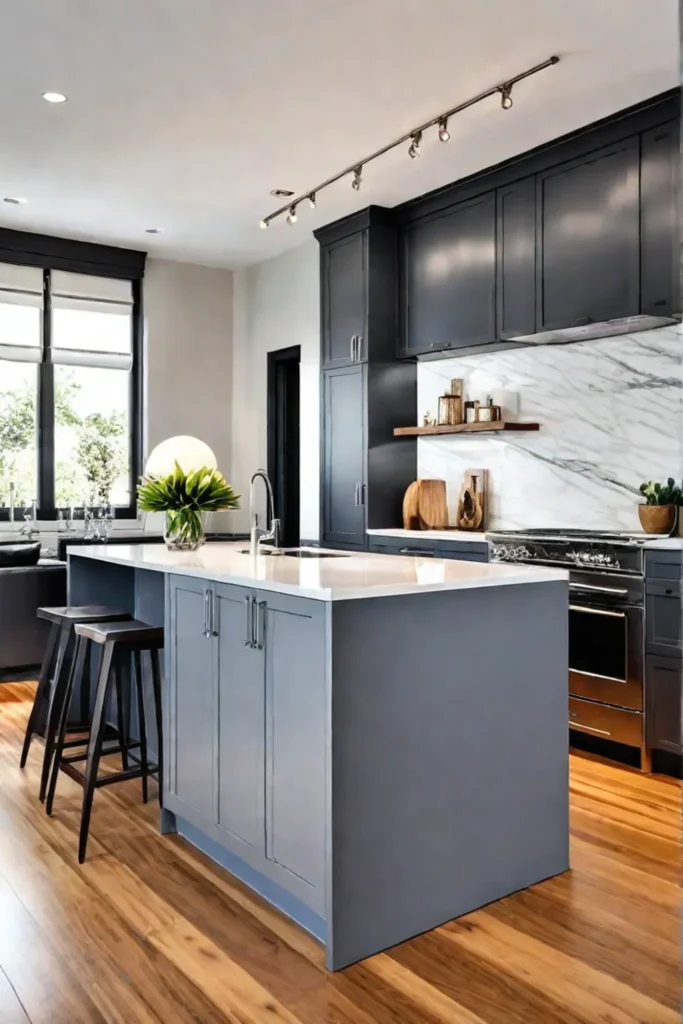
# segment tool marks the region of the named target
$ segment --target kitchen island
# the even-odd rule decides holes
[[[328,968],[338,969],[568,868],[567,577],[563,571],[444,560],[314,551],[303,557],[248,555],[242,543],[210,545],[193,554],[175,554],[156,544],[73,549],[69,554],[69,601],[74,604],[98,603],[122,606],[150,624],[165,624],[163,831],[180,833],[325,943]]]

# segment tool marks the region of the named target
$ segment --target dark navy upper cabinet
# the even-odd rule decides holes
[[[587,325],[615,318],[639,314],[640,308],[640,241],[639,137],[635,136],[554,167],[537,175],[536,300],[537,304],[536,331],[543,331]]]
[[[360,230],[326,246],[321,250],[322,300],[321,318],[322,324],[323,364],[325,368],[347,365],[357,361],[364,351],[359,351],[367,335],[367,231]]]
[[[645,131],[641,139],[641,313],[657,316],[668,316],[681,311],[677,301],[678,289],[678,177],[680,170],[679,143],[679,125],[677,121]]]
[[[365,423],[366,395],[365,368],[361,366],[350,366],[326,371],[323,375],[323,430],[322,489],[322,543],[361,548],[365,546],[366,517],[365,512],[366,490],[366,436]]]
[[[371,207],[360,213],[314,232],[321,246],[321,323],[323,368],[327,369],[367,362],[379,362],[395,358],[397,322],[396,291],[397,260],[396,255],[396,230],[390,211],[377,207]]]
[[[400,289],[403,329],[399,354],[406,356],[477,346],[493,341],[496,335],[495,283],[496,275],[496,199],[493,191],[449,207],[407,226],[402,235]]]
[[[535,333],[536,244],[535,233],[536,187],[535,177],[531,176],[499,189],[496,196],[497,212],[497,338],[508,339]]]

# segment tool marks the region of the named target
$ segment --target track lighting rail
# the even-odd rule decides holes
[[[272,221],[283,214],[288,214],[287,220],[291,224],[297,221],[296,210],[298,204],[307,199],[314,208],[317,195],[324,189],[350,174],[354,175],[352,185],[356,191],[360,188],[362,168],[372,161],[406,142],[410,142],[409,153],[411,157],[419,156],[421,139],[424,132],[435,126],[439,126],[439,138],[445,143],[451,137],[446,125],[450,118],[468,108],[496,94],[501,94],[501,105],[504,110],[509,110],[513,104],[511,93],[515,84],[559,62],[559,56],[552,56],[546,60],[505,81],[486,90],[435,117],[374,152],[360,161],[356,160],[343,170],[327,179],[262,219],[259,226],[266,229]]]

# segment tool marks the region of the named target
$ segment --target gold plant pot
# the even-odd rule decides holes
[[[640,504],[638,507],[638,512],[641,525],[644,531],[651,534],[668,534],[671,530],[674,524],[676,509],[674,505],[652,505]]]

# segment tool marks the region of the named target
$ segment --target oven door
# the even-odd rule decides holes
[[[573,575],[570,584],[569,628],[569,691],[571,695],[634,710],[643,710],[643,650],[644,616],[642,604],[625,603],[638,598],[623,582],[599,581],[592,575],[590,581],[576,580]]]

